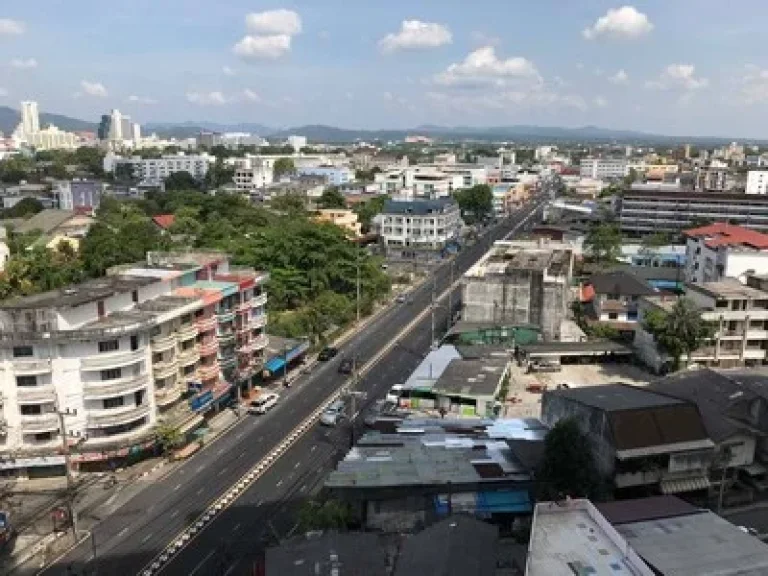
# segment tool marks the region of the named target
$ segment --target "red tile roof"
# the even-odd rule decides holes
[[[708,238],[705,242],[706,246],[713,248],[721,246],[744,246],[760,250],[768,249],[768,235],[753,230],[730,224],[721,222],[710,225],[683,231],[684,235],[691,238]]]
[[[175,220],[175,216],[172,214],[163,214],[152,217],[152,219],[157,226],[165,230],[166,230],[172,226]]]
[[[586,303],[590,302],[594,299],[595,295],[595,288],[590,284],[586,284],[588,285],[583,286],[581,290],[581,302]]]

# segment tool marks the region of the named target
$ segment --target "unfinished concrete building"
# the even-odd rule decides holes
[[[511,326],[516,325],[532,324],[540,327],[546,340],[559,340],[561,323],[566,317],[573,266],[573,250],[570,245],[561,243],[548,243],[542,240],[537,242],[525,241],[499,241],[464,275],[462,290],[463,314],[462,319],[469,322],[480,322]]]

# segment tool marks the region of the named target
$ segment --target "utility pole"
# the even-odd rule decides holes
[[[65,416],[70,415],[76,415],[76,410],[71,410],[60,411],[56,405],[55,412],[59,420],[60,428],[62,439],[62,449],[65,461],[65,467],[67,486],[67,502],[74,539],[76,543],[78,538],[77,519],[77,514],[74,504],[75,494],[74,481],[71,468],[70,447],[68,441],[68,435],[66,427]]]
[[[356,321],[359,325],[361,313],[360,315],[360,311],[361,286],[360,265],[360,251],[357,247],[356,256]]]
[[[436,287],[437,281],[436,276],[433,275],[433,282],[431,296],[431,336],[430,347],[434,348],[435,344],[436,330],[436,324],[435,326],[436,318]]]
[[[446,332],[450,330],[452,324],[453,312],[453,289],[455,266],[455,259],[452,259],[450,263],[449,285],[448,292],[448,310],[447,325]]]

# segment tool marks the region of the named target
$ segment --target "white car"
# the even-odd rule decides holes
[[[391,402],[397,406],[399,403],[399,399],[402,394],[403,388],[403,384],[397,384],[392,386],[384,398],[388,401]]]
[[[340,420],[344,418],[344,413],[346,406],[344,400],[336,400],[320,415],[320,424],[327,426],[336,426]]]
[[[248,412],[252,414],[265,414],[276,405],[279,397],[276,393],[267,393],[252,401],[249,405]]]

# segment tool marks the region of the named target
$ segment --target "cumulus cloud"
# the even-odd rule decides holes
[[[187,100],[191,103],[203,106],[218,106],[226,104],[229,100],[221,91],[213,91],[209,92],[190,92],[186,94]]]
[[[236,75],[236,71],[232,68],[228,66],[223,66],[222,71],[225,75],[230,76],[234,76]]]
[[[260,102],[261,98],[259,94],[254,91],[246,88],[243,92],[243,98],[250,102]]]
[[[593,101],[594,105],[599,108],[603,108],[607,106],[608,102],[604,97],[600,96],[596,96]]]
[[[585,39],[590,40],[601,38],[622,39],[635,39],[650,33],[654,27],[646,15],[632,6],[625,6],[615,9],[610,9],[591,26],[583,30],[582,34]]]
[[[744,69],[744,73],[739,82],[740,98],[741,102],[746,105],[751,105],[768,102],[768,69],[762,69],[754,65],[747,65]]]
[[[271,36],[276,35],[281,35],[294,36],[298,34],[302,31],[302,24],[300,16],[295,11],[283,9],[271,10],[258,13],[250,13],[246,15],[246,26],[249,31],[257,35]]]
[[[623,69],[619,69],[614,75],[608,78],[610,82],[617,85],[627,85],[629,82],[629,76]]]
[[[146,105],[152,105],[157,103],[156,100],[148,97],[144,97],[136,95],[132,95],[128,97],[128,101],[132,103]]]
[[[404,20],[401,25],[401,29],[396,33],[390,33],[380,40],[379,46],[383,53],[390,53],[401,50],[435,48],[452,43],[452,32],[443,24],[424,22],[417,20]]]
[[[10,63],[11,67],[18,69],[32,69],[38,66],[36,59],[32,58],[25,59],[18,58],[12,59]]]
[[[663,90],[672,89],[681,89],[691,91],[706,88],[709,84],[708,79],[695,76],[695,66],[691,64],[670,64],[663,70],[658,79],[646,83],[647,88]]]
[[[234,46],[233,51],[237,56],[247,60],[272,59],[277,59],[289,52],[291,47],[291,36],[284,35],[258,36],[246,36],[242,39]]]
[[[0,18],[0,36],[14,36],[23,34],[25,31],[25,26],[23,22],[18,21],[10,19]]]
[[[102,83],[93,81],[82,80],[80,84],[82,91],[86,94],[90,96],[96,97],[103,98],[108,96],[108,91]]]
[[[478,84],[494,83],[501,86],[511,80],[529,80],[540,81],[540,76],[534,64],[523,57],[513,57],[505,59],[499,59],[495,52],[495,48],[487,45],[472,52],[462,62],[452,64],[443,72],[437,75],[435,79],[437,83],[445,85]]]

